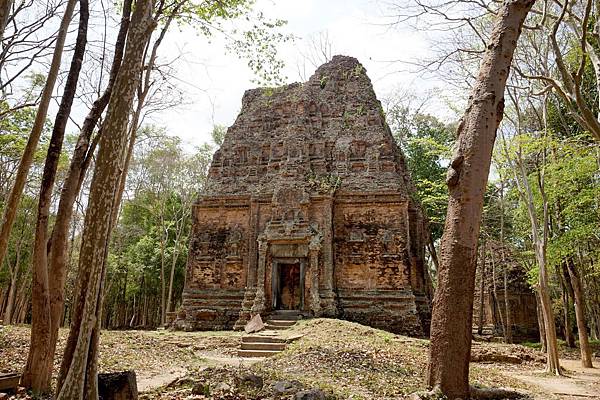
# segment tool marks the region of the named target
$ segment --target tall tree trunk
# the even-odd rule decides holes
[[[485,239],[483,239],[481,255],[482,261],[481,259],[480,278],[480,284],[479,313],[478,334],[482,336],[483,330],[485,298],[484,296],[485,288],[485,279],[486,275],[485,274],[486,262]]]
[[[14,307],[14,303],[16,295],[16,289],[17,283],[16,278],[16,274],[12,274],[10,278],[9,285],[7,292],[7,298],[6,307],[4,311],[3,316],[4,324],[12,324],[12,316]]]
[[[540,268],[539,277],[540,298],[546,336],[547,364],[547,371],[560,376],[560,370],[556,332],[555,324],[551,301],[549,293],[547,271],[545,244],[541,243],[539,239],[534,238],[536,257]]]
[[[505,189],[504,180],[501,172],[499,173],[500,181],[500,248],[501,262],[503,269],[504,304],[505,314],[505,324],[504,335],[506,343],[513,343],[512,328],[512,312],[508,292],[509,285],[508,284],[508,266],[506,262],[504,233],[505,225],[505,218],[504,187]]]
[[[11,317],[13,312],[14,306],[14,301],[16,293],[16,287],[15,289],[16,284],[15,279],[11,276],[8,284],[8,288],[2,292],[2,302],[3,312],[1,313],[3,324],[7,325],[11,325]]]
[[[183,230],[184,224],[184,217],[182,217],[177,228],[177,232],[175,237],[174,248],[174,252],[172,258],[169,281],[168,293],[167,298],[166,308],[166,312],[170,312],[171,308],[173,291],[174,276],[176,264],[178,259],[179,251],[179,241]]]
[[[7,300],[6,307],[4,311],[4,324],[11,324],[13,320],[12,317],[14,310],[15,303],[17,292],[17,283],[18,277],[20,270],[21,260],[21,256],[22,234],[15,248],[15,263],[12,269],[9,265],[9,276],[10,274],[9,286],[7,292]]]
[[[535,205],[535,200],[520,148],[518,148],[514,161],[507,153],[507,158],[513,170],[518,189],[518,193],[526,208],[530,220],[532,245],[538,267],[538,282],[539,302],[543,317],[545,330],[547,361],[546,371],[560,376],[561,372],[559,360],[555,321],[549,291],[549,285],[547,255],[547,247],[549,231],[549,212],[544,180],[545,172],[544,167],[537,170],[537,184],[542,201],[543,210],[541,219],[538,219],[538,212]],[[521,120],[520,111],[516,99],[511,95],[516,106],[517,118],[517,132],[521,133]],[[543,114],[544,128],[547,132],[547,99],[544,99]],[[541,165],[545,166],[546,152],[541,152],[542,160]]]
[[[589,343],[584,310],[585,298],[577,269],[572,259],[567,262],[567,267],[573,288],[576,317],[579,339],[582,366],[586,368],[593,368],[592,361],[590,344]]]
[[[141,323],[142,327],[146,327],[148,323],[148,295],[145,290],[144,293],[144,299],[141,311]]]
[[[499,301],[497,292],[496,267],[493,246],[490,252],[490,256],[492,271],[492,293],[494,308],[496,310],[498,318],[500,323],[502,334],[505,338],[506,334],[506,329],[503,315],[502,314],[502,310],[500,306],[500,301]]]
[[[160,324],[164,326],[166,319],[166,293],[165,270],[165,242],[168,238],[168,230],[165,234],[164,222],[161,222],[161,240],[160,246],[161,268],[160,272],[161,284],[161,300],[160,307],[161,305],[160,320]],[[164,219],[164,209],[161,213],[161,221],[165,220]],[[166,238],[162,235],[166,235]]]
[[[17,298],[15,310],[13,314],[13,324],[20,324],[25,322],[25,316],[29,307],[29,287],[30,281],[27,279],[23,279],[17,295]]]
[[[540,350],[545,353],[547,351],[546,340],[546,336],[544,320],[541,302],[541,297],[539,291],[539,287],[535,290],[536,302],[536,306],[540,338],[541,348]]]
[[[506,264],[504,264],[503,276],[504,284],[504,297],[505,319],[505,342],[511,344],[509,343],[513,343],[512,328],[512,314],[508,292],[508,275],[507,268],[508,268]]]
[[[561,298],[563,306],[564,320],[564,331],[565,341],[568,347],[572,348],[576,347],[575,341],[572,330],[569,315],[570,305],[569,296],[569,292],[573,291],[568,289],[570,289],[569,277],[568,273],[566,269],[566,260],[559,265],[556,265],[556,273],[560,283],[561,291]],[[571,294],[571,298],[574,298],[572,293]]]
[[[47,77],[36,114],[34,123],[17,170],[13,186],[4,207],[2,221],[0,227],[0,265],[2,265],[8,248],[8,242],[17,212],[19,203],[26,183],[29,170],[32,164],[34,155],[45,124],[49,105],[58,75],[63,51],[68,29],[77,0],[68,0],[56,39],[53,55]]]
[[[126,0],[123,4],[123,9],[121,22],[115,45],[115,50],[108,83],[104,92],[93,104],[83,123],[71,161],[68,174],[63,184],[55,222],[49,244],[48,259],[50,298],[50,312],[52,325],[50,340],[50,345],[54,354],[58,337],[58,333],[64,308],[65,288],[69,252],[67,251],[69,230],[72,221],[73,207],[80,190],[85,173],[93,152],[90,140],[94,130],[101,116],[109,101],[117,74],[121,65],[127,32],[128,31],[132,0]]]
[[[429,253],[431,257],[432,262],[435,268],[436,272],[439,270],[439,262],[436,251],[435,246],[431,232],[427,232],[428,237],[427,240],[427,248]]]
[[[513,56],[524,21],[535,0],[506,0],[498,11],[494,26],[467,109],[458,128],[458,144],[448,171],[447,182],[449,190],[449,201],[446,222],[441,247],[440,268],[432,315],[430,355],[427,380],[430,387],[438,387],[450,400],[469,397],[469,367],[472,332],[472,318],[476,249],[480,226],[484,195],[491,161],[491,157],[497,129],[503,116],[505,86]]]
[[[126,298],[128,279],[128,270],[126,270],[123,284],[123,288],[121,296],[121,300],[120,305],[121,313],[120,317],[118,321],[120,327],[125,327],[127,322],[127,307]]]
[[[590,338],[596,340],[600,339],[600,280],[595,274],[588,274],[585,282],[587,289],[588,305],[591,333]],[[584,268],[586,261],[581,252],[581,248],[577,248],[577,253],[578,263]],[[590,270],[594,271],[593,257],[589,257]],[[600,158],[599,161],[599,166],[600,164]]]
[[[162,42],[171,24],[178,12],[185,2],[179,2],[174,8],[167,18],[159,34],[150,51],[147,64],[144,68],[143,78],[137,88],[137,106],[131,118],[128,149],[125,158],[124,171],[128,171],[129,166],[133,157],[133,152],[137,137],[138,127],[147,96],[152,85],[150,78],[155,65],[158,49]],[[166,318],[165,281],[165,242],[168,241],[168,231],[166,237],[163,241],[161,236],[161,323],[164,325]],[[124,174],[120,182],[117,194],[117,201],[119,205],[125,188],[126,180],[126,174]],[[164,229],[164,212],[161,212],[161,234]],[[148,54],[149,42],[144,52],[145,56]]]
[[[0,41],[2,40],[7,23],[9,18],[12,5],[14,1],[12,0],[0,0]]]
[[[83,231],[79,262],[79,282],[72,324],[59,378],[57,400],[72,400],[83,399],[96,400],[98,395],[91,390],[95,387],[97,354],[95,349],[99,311],[101,307],[103,282],[105,277],[105,260],[112,222],[116,195],[123,166],[123,157],[127,139],[129,113],[134,100],[135,90],[141,77],[144,50],[156,24],[153,18],[153,0],[137,0],[135,5],[122,64],[116,80],[105,120],[93,177]]]
[[[134,322],[136,317],[137,310],[136,305],[136,296],[134,292],[132,307],[132,316],[129,322],[129,328],[131,328],[134,326]]]
[[[34,393],[49,393],[51,386],[51,379],[55,348],[51,342],[52,325],[58,326],[58,321],[52,322],[51,315],[47,249],[48,240],[47,235],[52,193],[61,152],[66,127],[76,92],[82,63],[86,47],[89,11],[88,0],[79,0],[79,21],[78,32],[74,51],[60,104],[55,120],[46,158],[41,184],[38,203],[38,211],[33,252],[32,317],[31,340],[27,363],[22,376],[22,385],[32,389]]]
[[[524,163],[519,152],[519,164],[527,197],[527,209],[530,217],[532,230],[532,240],[539,269],[539,280],[540,294],[546,334],[547,358],[547,371],[556,375],[561,375],[555,322],[550,295],[549,285],[547,255],[547,246],[549,226],[549,222],[548,203],[544,187],[544,173],[538,171],[537,181],[542,200],[543,207],[541,237],[537,218],[533,195],[524,168]],[[544,106],[544,118],[546,121],[546,109]]]

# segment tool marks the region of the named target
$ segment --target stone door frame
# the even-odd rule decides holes
[[[273,311],[277,309],[277,296],[280,284],[279,279],[280,264],[300,264],[300,306],[299,311],[304,311],[305,307],[304,305],[305,297],[305,276],[307,261],[307,257],[274,257],[271,261],[271,307]]]

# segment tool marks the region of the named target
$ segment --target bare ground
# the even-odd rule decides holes
[[[299,389],[321,389],[333,399],[398,399],[418,390],[423,390],[428,348],[428,341],[391,334],[350,322],[325,319],[314,319],[298,323],[289,333],[303,336],[285,351],[274,357],[266,359],[241,359],[236,356],[241,334],[236,332],[198,332],[190,333],[163,331],[103,331],[101,340],[100,367],[102,372],[134,369],[138,377],[138,385],[144,399],[255,399],[286,398],[272,392],[273,385],[280,381],[291,382]],[[543,373],[543,355],[537,351],[523,346],[488,343],[475,343],[473,350],[474,359],[479,361],[471,364],[471,382],[478,387],[510,387],[528,395],[532,399],[600,399],[600,369],[582,369],[577,360],[564,360],[565,377],[556,377]],[[29,339],[29,327],[0,327],[0,372],[20,371],[24,365]],[[265,382],[262,388],[240,389],[238,383],[248,375],[258,376]],[[61,332],[58,354],[60,358],[67,331]]]
[[[553,394],[554,398],[568,400],[581,399],[600,399],[600,369],[598,369],[598,361],[596,361],[595,368],[591,369],[582,367],[579,360],[565,359],[561,359],[560,362],[563,369],[563,376],[557,376],[546,373],[543,369],[528,371],[516,371],[509,373],[510,376],[533,386],[537,387],[547,393]]]

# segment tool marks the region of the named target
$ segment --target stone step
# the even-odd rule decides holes
[[[261,357],[269,357],[279,353],[281,351],[259,350],[238,350],[238,357],[250,358]]]
[[[277,343],[281,344],[282,343],[286,343],[286,340],[282,338],[277,336],[257,335],[253,335],[251,336],[242,336],[242,343]]]
[[[285,320],[273,319],[269,319],[266,323],[273,326],[290,327],[296,324],[296,321],[292,320]]]
[[[241,346],[241,350],[260,350],[279,351],[283,351],[286,347],[286,343],[272,343],[250,342],[242,342]]]
[[[270,330],[285,330],[289,328],[289,326],[287,326],[273,325],[267,322],[265,325],[265,329]]]
[[[303,311],[294,309],[277,309],[272,312],[273,314],[290,315],[299,315],[303,313]]]
[[[286,311],[280,310],[272,313],[270,315],[271,318],[277,320],[286,320],[297,321],[297,320],[302,318],[303,317],[302,313],[298,311],[292,310]]]

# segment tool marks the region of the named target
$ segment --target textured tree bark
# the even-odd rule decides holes
[[[9,280],[9,285],[7,291],[6,308],[4,309],[3,318],[5,324],[12,324],[16,298],[17,292],[17,286],[21,263],[21,246],[23,241],[22,234],[15,247],[15,263],[13,267],[8,266],[10,279]]]
[[[506,343],[513,343],[512,326],[512,312],[508,295],[508,265],[506,264],[505,245],[504,235],[505,223],[504,214],[505,216],[504,189],[504,180],[500,172],[500,206],[501,210],[500,215],[500,228],[501,262],[503,269],[504,297],[505,321],[505,328],[504,330]]]
[[[581,360],[583,368],[593,368],[592,361],[591,350],[588,337],[584,311],[585,297],[583,291],[579,274],[571,258],[567,263],[567,267],[573,288],[575,312],[579,338],[579,342],[581,354]]]
[[[174,243],[175,250],[172,256],[167,296],[166,307],[166,313],[171,312],[172,304],[173,290],[174,280],[174,276],[176,265],[178,260],[179,252],[180,239],[183,232],[185,221],[184,223],[183,217],[178,221],[177,226],[177,230]]]
[[[0,41],[3,37],[5,28],[9,18],[12,5],[14,1],[12,0],[0,0]]]
[[[117,76],[105,120],[102,127],[103,132],[99,145],[99,149],[92,181],[83,231],[79,262],[78,283],[74,314],[74,321],[71,326],[67,347],[63,359],[57,392],[57,400],[75,400],[80,399],[93,400],[97,399],[96,368],[97,353],[96,348],[102,298],[102,288],[105,275],[105,260],[114,208],[115,199],[123,166],[123,155],[127,140],[129,114],[134,100],[135,90],[141,77],[142,65],[146,45],[156,25],[153,15],[154,4],[153,0],[137,0],[135,5],[122,64]]]
[[[485,288],[485,269],[486,265],[485,248],[485,238],[482,245],[481,267],[480,270],[481,270],[480,285],[479,311],[478,332],[479,335],[482,335],[483,331],[484,308],[485,302],[484,294]]]
[[[110,98],[116,77],[121,64],[129,22],[132,0],[126,0],[123,5],[123,14],[115,46],[115,51],[108,84],[104,92],[93,104],[83,123],[67,176],[63,185],[55,223],[50,242],[49,260],[51,275],[59,275],[64,271],[66,263],[67,238],[72,215],[72,208],[79,191],[81,182],[85,174],[87,165],[93,151],[90,145],[91,136]],[[53,303],[62,306],[62,302],[57,299]],[[56,291],[62,294],[65,290]]]
[[[469,398],[469,367],[472,332],[472,314],[475,270],[476,246],[479,233],[484,196],[497,129],[503,116],[505,86],[516,45],[525,19],[535,0],[506,0],[498,11],[494,26],[467,109],[458,128],[458,144],[448,171],[447,182],[449,190],[449,202],[444,233],[442,239],[438,285],[434,299],[431,327],[430,359],[428,369],[428,386],[438,388],[450,399]]]
[[[560,369],[557,343],[556,330],[551,300],[548,289],[547,264],[546,259],[545,244],[541,242],[534,232],[534,245],[537,261],[540,268],[539,277],[539,284],[540,300],[545,329],[547,360],[547,371],[560,376]]]
[[[66,127],[76,92],[81,68],[87,42],[87,34],[89,9],[87,0],[80,0],[78,32],[74,51],[60,104],[55,120],[44,167],[38,202],[38,211],[33,252],[32,317],[31,340],[27,363],[22,376],[22,385],[31,389],[35,393],[48,393],[50,389],[55,347],[51,343],[52,317],[51,313],[49,280],[55,277],[49,277],[47,258],[47,235],[52,193],[61,152]]]
[[[569,297],[574,298],[571,287],[569,275],[566,269],[566,260],[559,265],[556,265],[556,273],[560,283],[561,291],[561,298],[563,306],[564,318],[564,331],[565,341],[568,347],[575,348],[576,346],[572,328],[571,325],[569,316],[570,304]]]
[[[490,252],[490,256],[492,271],[492,293],[493,303],[494,309],[497,314],[498,319],[502,330],[502,335],[506,337],[506,329],[504,319],[500,305],[497,292],[496,275],[496,266],[494,254],[492,248]]]
[[[3,323],[9,326],[12,322],[12,316],[14,307],[14,303],[16,291],[16,275],[14,274],[10,276],[9,285],[8,289],[6,291],[6,297],[7,295],[6,303],[6,307],[2,315]]]
[[[545,327],[541,302],[541,297],[539,293],[539,288],[536,288],[535,292],[536,298],[536,306],[538,321],[540,339],[541,347],[540,352],[547,352]]]
[[[0,265],[3,264],[8,246],[8,242],[17,212],[19,203],[26,183],[29,170],[32,164],[34,155],[45,124],[49,105],[58,75],[69,24],[70,23],[77,0],[69,0],[66,6],[58,33],[48,76],[43,90],[32,129],[29,137],[16,174],[14,183],[5,205],[2,220],[0,227]]]
[[[512,330],[512,313],[510,303],[508,296],[508,279],[507,266],[508,265],[504,264],[503,279],[504,277],[504,297],[505,319],[505,343],[513,343]]]
[[[161,306],[160,323],[162,327],[165,323],[166,319],[166,293],[165,270],[165,243],[168,239],[168,230],[166,233],[166,238],[165,236],[164,213],[164,209],[161,213],[161,238],[160,249],[161,267],[160,271],[161,285]]]
[[[430,255],[433,264],[436,271],[440,270],[439,269],[439,263],[435,246],[432,236],[431,232],[428,232],[427,247],[427,249]]]
[[[73,205],[79,193],[81,184],[89,163],[85,160],[92,158],[93,150],[90,141],[93,132],[103,111],[107,106],[122,59],[129,22],[132,0],[126,0],[123,4],[123,14],[115,46],[115,50],[108,83],[104,92],[93,104],[83,123],[71,161],[68,173],[62,188],[55,222],[49,244],[48,259],[50,298],[50,312],[52,325],[50,338],[51,354],[54,354],[64,306],[64,291],[68,261],[68,234],[72,216]]]

